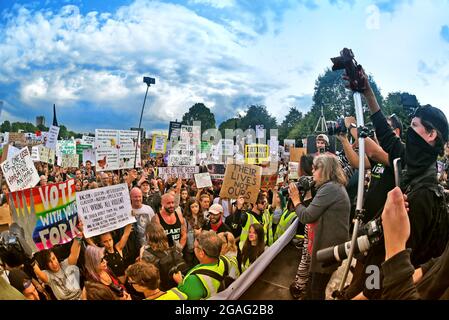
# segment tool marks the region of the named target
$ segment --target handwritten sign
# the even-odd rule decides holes
[[[57,141],[60,129],[59,127],[55,126],[52,125],[49,129],[46,139],[45,147],[49,148],[50,149],[54,149],[54,151],[57,147]]]
[[[31,158],[31,156],[28,148],[24,147],[20,152],[14,155],[11,159],[7,160],[1,164],[1,168],[4,176],[11,192],[25,189],[33,187],[39,182],[39,178],[38,173]]]
[[[137,221],[131,214],[132,210],[127,183],[112,186],[83,191],[76,194],[76,203],[80,219],[83,223],[85,237],[92,237],[100,234],[118,229]]]
[[[259,166],[233,163],[234,162],[228,162],[226,169],[224,180],[220,194],[220,198],[226,198],[237,199],[240,195],[244,196],[247,202],[255,203],[260,189],[261,181],[261,169]]]
[[[79,155],[77,154],[73,155],[69,155],[63,154],[61,158],[61,166],[64,168],[69,168],[78,167],[79,165]]]
[[[197,166],[192,166],[190,167],[185,166],[181,167],[158,167],[157,170],[157,175],[163,179],[166,180],[170,178],[174,178],[189,179],[194,178],[194,174],[199,172],[199,167]]]
[[[164,154],[166,151],[166,146],[167,140],[165,135],[158,135],[154,134],[153,137],[152,143],[152,147],[151,152],[154,153],[159,153]]]
[[[295,162],[289,162],[288,166],[289,168],[289,174],[288,176],[289,180],[295,180],[299,179],[299,163]]]

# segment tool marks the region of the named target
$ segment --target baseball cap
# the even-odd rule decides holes
[[[208,209],[209,214],[213,214],[215,215],[222,214],[223,212],[223,207],[219,204],[212,204],[214,205],[210,206],[209,211]]]
[[[329,137],[328,139],[327,135],[323,134],[319,134],[316,138],[316,140],[320,140],[320,139],[325,141],[328,146],[329,144]]]
[[[426,105],[418,108],[414,113],[413,117],[417,117],[424,121],[428,123],[441,133],[443,141],[446,142],[448,141],[448,122],[446,117],[443,112],[439,109],[430,105]]]

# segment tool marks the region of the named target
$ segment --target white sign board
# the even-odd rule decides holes
[[[96,169],[97,171],[129,169],[134,167],[134,161],[136,156],[137,167],[141,167],[140,131],[122,130],[96,129],[95,134],[95,147]],[[137,153],[136,150],[136,144],[137,146]]]
[[[199,173],[194,175],[197,188],[202,188],[211,187],[213,186],[212,183],[210,174],[207,172],[205,173]]]
[[[190,149],[186,146],[184,149],[183,144],[177,144],[178,149],[173,149],[169,151],[168,156],[168,166],[195,166],[197,161],[196,160],[196,150],[192,149]]]
[[[20,152],[20,149],[13,146],[14,145],[9,145],[8,147],[7,160],[12,159],[16,154]]]
[[[189,179],[193,178],[195,174],[199,172],[199,168],[198,166],[186,167],[188,166],[184,166],[182,167],[158,167],[157,170],[157,175],[163,179],[166,180],[172,177],[177,178],[185,179]]]
[[[93,146],[91,147],[94,147],[95,141],[95,137],[94,137],[83,135],[82,137],[81,144]]]
[[[56,149],[57,145],[57,141],[60,129],[59,127],[55,126],[52,125],[49,129],[48,134],[47,132],[45,147],[52,149]]]
[[[61,158],[61,166],[64,168],[71,168],[78,167],[79,165],[79,155],[77,154],[73,155],[69,155],[63,154]]]
[[[10,159],[5,161],[1,164],[1,168],[10,190],[12,192],[34,187],[40,182],[38,174],[31,157],[28,147],[24,147],[20,152]]]
[[[299,179],[299,163],[295,162],[289,162],[288,167],[289,165],[289,174],[288,176],[289,180],[295,180]]]
[[[76,202],[79,216],[83,224],[84,232],[85,237],[89,238],[103,233],[112,231],[123,227],[137,221],[131,214],[132,209],[129,194],[128,186],[125,184],[111,186],[78,192],[76,194]]]
[[[83,163],[84,167],[86,165],[86,161],[90,161],[93,164],[95,164],[95,153],[93,149],[84,149],[83,152]]]

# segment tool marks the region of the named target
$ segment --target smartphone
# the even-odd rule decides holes
[[[402,167],[401,160],[400,158],[397,158],[393,160],[394,173],[395,181],[395,185],[399,187],[401,186]]]

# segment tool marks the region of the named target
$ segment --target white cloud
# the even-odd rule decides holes
[[[235,0],[189,0],[189,3],[192,4],[198,4],[207,5],[215,8],[220,9],[231,7],[233,7],[236,5]]]

